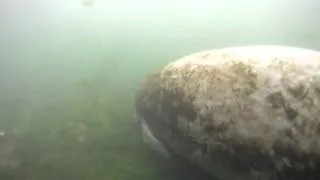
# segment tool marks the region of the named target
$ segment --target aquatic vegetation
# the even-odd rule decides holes
[[[0,161],[1,159],[1,151],[12,148],[10,152],[7,152],[9,165],[5,167],[0,165],[0,179],[13,180],[17,179],[48,180],[68,180],[72,179],[83,180],[140,180],[175,179],[179,175],[179,171],[173,172],[167,162],[151,153],[146,147],[142,145],[138,125],[133,119],[133,109],[132,100],[134,92],[130,93],[121,91],[113,91],[106,89],[100,89],[89,79],[82,79],[76,86],[72,96],[49,105],[41,107],[34,107],[26,105],[19,108],[14,104],[15,108],[10,110],[15,112],[9,112],[1,114],[3,119],[8,121],[1,121],[1,130],[6,132],[4,136],[0,136]],[[10,114],[10,116],[5,117],[5,114]]]

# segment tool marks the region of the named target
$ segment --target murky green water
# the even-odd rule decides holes
[[[84,6],[80,0],[2,0],[0,4],[1,13],[0,54],[0,179],[9,180],[122,180],[162,180],[209,179],[205,175],[184,163],[173,164],[152,154],[141,142],[139,129],[135,123],[133,102],[134,94],[143,78],[154,70],[179,57],[202,50],[230,46],[254,44],[278,44],[320,49],[320,29],[314,2],[304,1],[299,3],[292,0],[278,1],[274,0],[250,1],[204,1],[178,0],[148,1],[139,0],[135,1],[121,0],[115,1],[97,0],[90,6]]]

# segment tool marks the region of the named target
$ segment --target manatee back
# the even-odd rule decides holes
[[[320,171],[320,134],[320,53],[315,51],[292,47],[274,46],[245,46],[205,51],[190,55],[173,62],[148,77],[141,87],[137,95],[136,107],[138,112],[146,121],[155,137],[166,144],[174,150],[221,180],[251,179],[256,180],[265,178],[269,180],[298,178],[301,174],[306,180],[308,175],[320,180],[320,175],[316,172]]]

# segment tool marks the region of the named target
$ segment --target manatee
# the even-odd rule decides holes
[[[151,141],[146,142],[166,157],[170,157],[170,151],[175,152],[219,180],[320,180],[320,52],[313,50],[301,48],[275,45],[256,45],[252,46],[230,47],[203,51],[188,55],[170,63],[146,77],[136,94],[135,105],[137,116],[158,146],[152,145]]]

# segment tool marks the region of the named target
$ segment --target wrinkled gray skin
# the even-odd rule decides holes
[[[185,158],[213,176],[220,180],[320,180],[320,53],[299,48],[276,46],[248,46],[246,47],[235,47],[201,52],[190,55],[173,62],[146,78],[137,94],[136,101],[137,116],[141,124],[144,142],[157,152],[168,158],[171,150]]]

